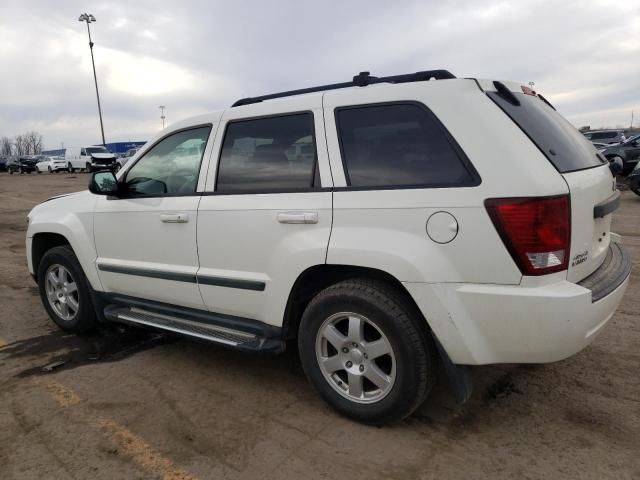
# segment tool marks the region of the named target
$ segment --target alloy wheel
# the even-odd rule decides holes
[[[371,318],[352,312],[342,312],[332,315],[323,322],[316,336],[316,358],[320,369],[326,381],[341,395],[351,401],[364,404],[378,402],[390,392],[396,379],[396,362],[393,349],[387,337]]]
[[[49,304],[52,309],[60,319],[67,321],[73,320],[77,314],[79,309],[79,298],[77,285],[68,269],[59,264],[53,264],[47,270],[45,277],[45,290]]]

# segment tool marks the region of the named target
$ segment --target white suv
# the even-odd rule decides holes
[[[459,399],[470,393],[468,366],[498,363],[540,363],[561,360],[587,347],[612,316],[626,289],[632,263],[609,224],[620,199],[607,163],[587,140],[542,97],[516,83],[457,78],[440,70],[381,78],[362,73],[350,82],[240,100],[232,108],[177,123],[150,142],[116,176],[108,171],[94,173],[89,190],[47,201],[31,210],[27,235],[29,270],[38,282],[44,307],[55,322],[67,331],[84,331],[103,321],[152,326],[248,351],[282,351],[289,340],[296,340],[305,373],[324,399],[342,413],[360,421],[377,424],[396,421],[410,414],[426,397],[434,381],[434,365],[442,364]]]

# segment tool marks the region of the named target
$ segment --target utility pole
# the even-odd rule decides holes
[[[96,72],[93,52],[93,48],[94,44],[91,39],[90,28],[89,24],[97,21],[92,14],[82,13],[78,20],[81,22],[86,21],[89,40],[89,44],[93,69],[93,73],[95,85],[98,107],[100,123],[101,133],[103,145],[107,145],[106,144],[104,133],[103,123],[99,93]]]
[[[165,127],[165,108],[167,108],[163,105],[162,105],[158,107],[161,111],[161,116],[160,116],[162,123],[162,129],[166,128]]]

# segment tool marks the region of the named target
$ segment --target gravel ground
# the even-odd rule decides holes
[[[570,359],[553,364],[529,366],[501,365],[474,369],[476,388],[470,402],[456,407],[443,386],[417,412],[398,426],[379,428],[363,426],[340,417],[322,403],[306,381],[294,351],[279,356],[242,354],[220,347],[148,331],[109,329],[84,337],[61,333],[48,319],[26,267],[24,241],[27,213],[33,205],[55,194],[86,188],[87,174],[11,175],[0,174],[0,374],[0,479],[114,479],[200,479],[313,478],[422,479],[525,478],[640,479],[640,257],[640,197],[624,191],[621,208],[615,213],[613,230],[621,234],[634,260],[631,282],[621,306],[606,329],[591,346]],[[65,362],[47,374],[41,368],[59,362]]]

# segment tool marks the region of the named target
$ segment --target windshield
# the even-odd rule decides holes
[[[616,138],[618,136],[618,132],[596,132],[591,135],[591,140],[606,139]]]
[[[511,118],[535,144],[560,173],[564,173],[599,166],[604,162],[597,156],[597,152],[592,143],[561,115],[539,97],[520,93],[513,93],[519,102],[519,106],[510,102],[497,92],[487,92],[488,96]]]
[[[104,147],[87,147],[86,150],[88,154],[101,153],[111,153]]]

